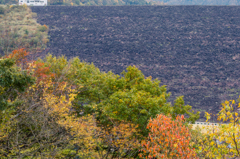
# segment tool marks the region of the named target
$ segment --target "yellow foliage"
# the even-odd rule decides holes
[[[48,112],[54,116],[54,118],[58,124],[66,129],[70,134],[70,135],[74,137],[70,140],[70,144],[75,145],[81,145],[81,150],[78,155],[85,157],[93,156],[97,157],[97,154],[94,149],[97,147],[96,143],[100,142],[99,138],[95,138],[99,131],[95,123],[95,120],[93,116],[81,117],[75,117],[77,116],[71,114],[72,102],[73,101],[75,96],[74,90],[69,87],[66,83],[60,86],[56,89],[53,91],[58,92],[66,92],[58,96],[48,90],[52,90],[49,88],[54,84],[50,81],[46,84],[43,95],[44,99],[44,107],[50,111]],[[68,97],[66,97],[66,94],[68,94]]]
[[[24,3],[22,6],[26,9],[28,8],[27,4]]]
[[[218,118],[217,119],[222,122],[226,122],[228,123],[221,124],[217,127],[205,127],[206,132],[203,136],[203,139],[198,141],[198,147],[197,151],[202,154],[206,157],[211,158],[219,158],[236,157],[240,157],[239,146],[240,148],[240,125],[239,114],[237,110],[239,104],[240,103],[236,104],[235,100],[230,100],[223,103],[222,104],[222,108],[218,114]],[[210,114],[206,113],[207,120],[209,119],[210,115]]]
[[[106,146],[117,149],[120,157],[125,155],[127,151],[137,149],[139,149],[140,145],[140,141],[137,139],[136,135],[138,135],[137,126],[134,124],[127,123],[123,122],[114,122],[113,120],[113,127],[102,128],[100,131],[101,133],[99,137],[103,139],[103,143],[107,145]],[[101,153],[103,153],[103,156],[109,152],[105,150]],[[137,152],[132,151],[135,153]]]

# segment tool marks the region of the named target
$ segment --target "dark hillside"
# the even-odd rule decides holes
[[[211,107],[216,113],[218,107],[222,101],[226,99],[237,98],[240,90],[240,75],[238,71],[240,70],[240,7],[214,7],[192,6],[119,6],[98,7],[96,6],[82,7],[65,7],[50,6],[46,7],[32,7],[32,11],[38,13],[38,23],[49,25],[50,33],[49,52],[58,55],[65,54],[68,58],[78,56],[83,60],[93,63],[103,71],[112,71],[116,73],[120,73],[129,65],[135,65],[142,70],[145,75],[160,79],[162,83],[167,85],[169,90],[174,96],[179,95],[184,95],[186,103],[192,105],[194,109],[203,110],[209,110]]]
[[[169,5],[240,5],[240,0],[155,0],[158,1],[163,2]]]

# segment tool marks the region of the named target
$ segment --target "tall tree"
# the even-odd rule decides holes
[[[173,106],[169,103],[167,101],[170,95],[167,91],[166,86],[159,86],[160,82],[159,80],[152,80],[151,77],[145,78],[142,72],[134,66],[129,66],[126,71],[122,72],[121,76],[113,74],[112,72],[104,73],[100,71],[92,65],[81,63],[79,59],[74,59],[70,68],[74,73],[71,73],[71,79],[75,79],[76,83],[82,86],[78,90],[79,93],[77,94],[74,107],[77,112],[84,115],[89,114],[96,113],[96,117],[100,124],[105,125],[111,124],[111,119],[133,123],[139,126],[139,130],[141,130],[142,134],[147,135],[146,125],[150,117],[154,117],[158,114],[171,114],[174,119],[177,114],[188,114],[187,122],[193,122],[198,119],[199,113],[194,114],[189,105],[184,105],[183,97],[177,97]]]

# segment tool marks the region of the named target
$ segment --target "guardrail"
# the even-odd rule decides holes
[[[201,122],[194,122],[196,123],[192,125],[212,125],[216,126],[221,125],[219,123],[215,123]]]

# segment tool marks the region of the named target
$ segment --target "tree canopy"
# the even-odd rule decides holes
[[[18,157],[20,158],[28,156],[60,157],[81,157],[86,158],[90,157],[99,158],[118,157],[122,158],[131,157],[137,157],[141,146],[141,140],[144,140],[149,133],[147,126],[150,119],[155,117],[159,114],[170,116],[174,120],[181,114],[188,114],[187,122],[194,122],[199,117],[199,113],[193,113],[190,106],[184,104],[183,97],[178,97],[173,105],[167,101],[170,95],[165,85],[161,86],[159,80],[144,76],[142,72],[135,66],[130,66],[119,75],[109,72],[102,72],[92,64],[81,61],[78,57],[68,60],[63,56],[59,57],[48,55],[43,59],[39,59],[36,61],[27,61],[28,53],[23,49],[14,50],[12,54],[4,57],[0,60],[1,90],[1,107],[2,105],[0,128],[0,157]],[[13,109],[10,107],[14,102],[18,102]]]
[[[28,86],[34,83],[34,78],[30,75],[28,74],[26,70],[22,70],[18,67],[16,66],[15,61],[14,59],[7,58],[5,59],[0,59],[0,105],[0,110],[3,110],[7,108],[10,104],[13,105],[17,103],[17,100],[15,101],[18,95],[18,93],[21,93],[25,91],[27,87]]]
[[[187,120],[189,122],[195,122],[199,117],[199,112],[195,114],[194,113],[189,105],[184,104],[183,96],[178,97],[175,101],[173,105],[167,101],[170,95],[167,91],[166,85],[160,86],[160,81],[156,79],[154,80],[150,77],[146,78],[140,70],[134,66],[129,66],[126,71],[122,71],[121,75],[117,75],[111,72],[102,72],[92,64],[82,62],[77,58],[72,59],[67,66],[66,62],[65,65],[68,67],[62,72],[66,72],[66,76],[69,81],[70,82],[75,84],[78,92],[74,102],[74,108],[78,114],[85,115],[92,114],[96,114],[96,118],[100,124],[106,125],[111,124],[111,119],[119,121],[127,121],[138,125],[140,130],[145,134],[148,132],[145,128],[150,117],[154,118],[156,115],[161,113],[166,114],[170,114],[174,119],[179,114],[186,114],[189,116]],[[53,68],[63,68],[60,66],[56,67],[56,63],[64,65],[64,62],[56,62],[57,60],[63,61],[63,57],[57,59],[49,55],[45,60],[45,64],[49,64],[50,70],[56,70]]]

